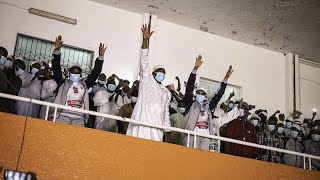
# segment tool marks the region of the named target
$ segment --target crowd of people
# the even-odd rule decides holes
[[[201,54],[196,58],[194,66],[185,85],[186,89],[185,93],[181,92],[181,80],[177,77],[178,85],[176,90],[173,84],[165,87],[162,83],[166,76],[166,68],[160,64],[152,68],[148,57],[149,42],[153,33],[146,24],[142,28],[142,46],[140,64],[140,79],[132,83],[115,75],[108,77],[101,72],[107,47],[101,42],[99,48],[99,57],[95,60],[94,67],[89,75],[83,74],[80,64],[72,64],[67,70],[61,63],[61,48],[63,44],[62,36],[58,36],[55,41],[55,48],[53,52],[53,58],[51,62],[33,62],[28,72],[23,58],[10,56],[4,47],[0,47],[0,92],[4,93],[64,105],[70,107],[94,111],[101,113],[134,119],[138,121],[184,129],[207,135],[215,135],[277,148],[320,156],[320,120],[314,120],[316,114],[310,119],[299,120],[301,113],[297,111],[293,112],[292,116],[288,117],[278,111],[269,116],[267,110],[259,109],[252,112],[255,107],[241,99],[234,101],[234,93],[231,93],[226,101],[218,105],[225,92],[229,79],[234,71],[231,65],[213,97],[208,97],[206,87],[196,85],[197,71],[203,63]],[[281,163],[292,166],[303,167],[303,157],[226,142],[219,142],[209,138],[188,136],[182,133],[159,129],[102,117],[97,117],[86,114],[68,110],[58,109],[56,113],[56,122],[97,129],[151,140],[160,141],[197,148],[203,150],[208,150],[275,163]],[[19,115],[52,120],[54,116],[54,110],[50,108],[47,116],[46,107],[31,103],[0,98],[0,111]],[[311,166],[307,163],[314,170],[320,170],[320,160],[312,160]]]

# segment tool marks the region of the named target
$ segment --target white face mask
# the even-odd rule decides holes
[[[182,114],[186,112],[184,111],[187,110],[183,107],[178,107],[177,111]]]
[[[137,102],[138,98],[139,97],[135,97],[133,96],[129,99],[131,99],[131,102],[135,104]]]
[[[100,80],[98,80],[98,83],[102,85],[106,85],[106,81]]]
[[[257,119],[253,119],[252,121],[251,119],[251,123],[256,127],[258,124],[258,120]]]
[[[284,130],[284,128],[282,127],[278,127],[277,130],[278,134],[281,134],[279,135],[283,134]]]
[[[19,70],[15,70],[15,75],[17,76],[21,76],[24,72],[25,71],[19,68],[17,69]]]
[[[204,95],[196,94],[196,101],[200,103],[201,105],[206,99],[206,97]]]
[[[81,75],[79,74],[74,74],[70,73],[70,77],[69,78],[72,82],[76,82],[77,84],[81,79]]]
[[[108,84],[107,87],[108,90],[112,92],[114,92],[116,89],[116,85],[112,84]]]
[[[320,141],[320,135],[318,134],[312,134],[311,137],[313,141],[318,142]]]
[[[289,128],[289,130],[292,126],[292,122],[287,121],[286,124],[286,128]]]
[[[35,74],[40,71],[38,70],[40,69],[34,68],[32,68],[31,73],[31,74]]]
[[[267,127],[270,132],[274,130],[275,129],[275,125],[267,125]]]
[[[244,110],[243,109],[239,109],[239,117],[243,117],[245,114]]]

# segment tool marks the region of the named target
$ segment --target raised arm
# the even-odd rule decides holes
[[[96,59],[94,67],[90,74],[88,75],[86,80],[85,83],[87,87],[92,87],[95,83],[95,82],[99,76],[102,70],[102,66],[103,66],[105,52],[107,48],[108,47],[101,43],[100,42],[99,49],[99,57]]]
[[[181,90],[181,84],[180,79],[177,75],[176,80],[178,81],[178,85],[176,91],[180,92]]]
[[[186,88],[185,98],[186,104],[186,112],[188,112],[192,105],[193,101],[194,94],[193,94],[195,87],[196,78],[196,74],[198,69],[202,64],[203,63],[201,54],[197,57],[196,58],[195,65],[188,79],[188,80]]]
[[[53,52],[52,67],[53,73],[53,77],[57,84],[61,84],[61,83],[63,80],[61,66],[61,55],[60,50],[62,46],[63,42],[62,40],[62,36],[60,35],[56,38],[55,43],[55,48]]]
[[[228,79],[230,78],[233,72],[232,66],[230,65],[228,70],[219,88],[212,99],[211,98],[210,104],[210,108],[211,110],[215,109],[218,103],[222,97],[224,95],[227,84]]]
[[[152,37],[153,32],[154,31],[150,32],[150,29],[145,23],[142,28],[141,27],[143,40],[142,45],[142,51],[140,59],[141,72],[142,78],[146,76],[148,76],[152,73],[151,71],[151,67],[150,62],[148,58],[148,54],[149,42],[151,35]]]

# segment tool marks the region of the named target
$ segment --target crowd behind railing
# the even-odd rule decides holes
[[[4,47],[0,47],[0,92],[7,94],[53,103],[69,107],[122,117],[129,118],[142,122],[169,127],[174,127],[191,131],[204,135],[204,137],[181,133],[118,120],[65,109],[58,109],[24,101],[17,101],[13,99],[0,98],[0,111],[25,116],[56,121],[62,123],[91,128],[152,140],[166,142],[189,147],[195,147],[202,150],[208,150],[275,163],[280,163],[301,168],[306,166],[313,170],[320,171],[320,160],[312,159],[311,164],[301,156],[275,151],[246,146],[229,142],[224,142],[205,137],[209,135],[214,135],[276,148],[320,156],[320,120],[315,120],[316,112],[312,113],[314,117],[300,120],[301,113],[295,110],[291,116],[287,117],[279,111],[269,116],[267,110],[260,109],[253,111],[254,107],[241,99],[233,100],[235,93],[231,93],[226,101],[218,105],[228,85],[228,80],[234,71],[231,65],[213,98],[207,96],[207,88],[196,85],[197,71],[202,65],[202,55],[196,57],[195,64],[185,85],[186,91],[182,94],[180,78],[176,77],[178,83],[177,90],[172,84],[165,87],[162,83],[166,75],[166,67],[159,65],[152,68],[148,57],[149,42],[153,32],[150,32],[150,28],[145,24],[142,28],[142,46],[140,64],[140,79],[132,83],[114,74],[107,78],[105,74],[101,73],[107,47],[100,42],[99,55],[90,74],[84,76],[80,64],[73,64],[66,68],[61,65],[61,54],[60,50],[63,44],[62,37],[58,36],[55,41],[55,48],[53,52],[53,58],[51,62],[34,62],[30,67],[30,71],[26,72],[27,68],[23,58],[19,57],[9,56],[7,51]]]

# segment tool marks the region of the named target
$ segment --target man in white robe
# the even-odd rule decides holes
[[[140,62],[141,70],[140,74],[141,78],[139,86],[139,94],[137,103],[135,107],[131,118],[142,122],[146,122],[159,125],[171,126],[169,114],[169,106],[171,98],[171,95],[169,91],[165,86],[161,84],[165,77],[165,68],[162,66],[156,66],[153,71],[152,71],[148,57],[148,43],[151,36],[153,32],[148,31],[150,28],[145,25],[142,29],[143,36],[142,53]],[[151,140],[159,141],[163,141],[164,130],[130,123],[127,131],[127,135]],[[169,133],[167,133],[165,138],[169,142]]]

